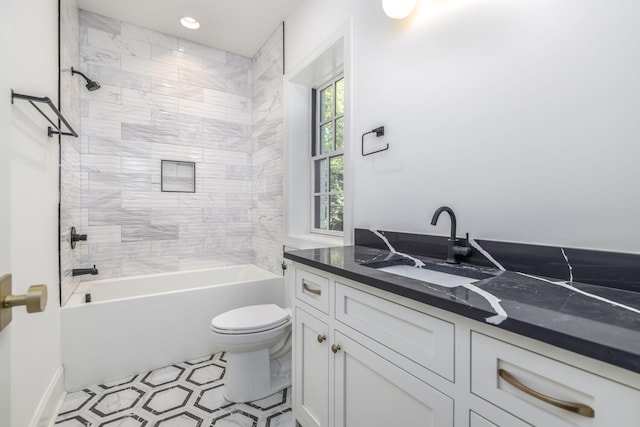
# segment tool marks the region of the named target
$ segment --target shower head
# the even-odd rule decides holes
[[[95,91],[97,90],[102,86],[97,81],[89,80],[88,81],[86,85],[87,90],[91,91]]]
[[[72,75],[77,74],[81,75],[86,81],[87,82],[85,87],[90,91],[94,91],[98,90],[101,86],[99,82],[90,79],[84,74],[83,73],[76,70],[72,67],[71,68]]]

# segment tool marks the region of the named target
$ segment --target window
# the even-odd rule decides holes
[[[344,177],[344,79],[341,75],[319,88],[312,91],[313,131],[311,154],[312,186],[312,222],[312,231],[327,234],[342,235],[343,229],[344,203],[344,194],[343,189]]]

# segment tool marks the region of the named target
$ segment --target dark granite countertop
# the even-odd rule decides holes
[[[528,337],[636,372],[640,373],[640,293],[626,290],[561,280],[480,266],[460,264],[455,273],[481,279],[471,285],[447,288],[377,270],[368,264],[378,267],[399,264],[415,265],[410,258],[394,252],[362,246],[346,246],[285,252],[285,258],[414,300],[436,307]],[[424,257],[415,257],[432,269],[446,272],[452,268],[442,260]]]

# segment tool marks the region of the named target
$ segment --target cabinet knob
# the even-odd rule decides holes
[[[326,336],[324,335],[318,335],[317,337],[317,341],[320,343],[322,343],[326,340]]]
[[[339,345],[334,344],[331,346],[331,350],[335,355],[341,348],[341,346]]]

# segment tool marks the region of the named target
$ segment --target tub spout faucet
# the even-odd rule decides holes
[[[467,232],[467,247],[457,246],[458,239],[456,237],[456,228],[457,224],[455,215],[452,209],[446,206],[442,206],[437,209],[434,214],[431,221],[431,225],[436,225],[439,217],[442,212],[446,212],[449,214],[451,223],[451,229],[450,236],[448,240],[448,244],[447,263],[454,264],[460,263],[458,257],[468,257],[471,253],[471,249],[468,245],[469,239]]]
[[[73,269],[72,272],[72,276],[87,275],[87,274],[96,275],[98,274],[98,270],[97,270],[95,265],[94,264],[93,268],[87,268]]]

